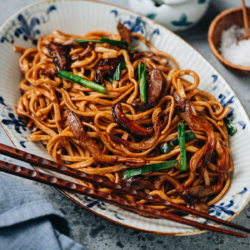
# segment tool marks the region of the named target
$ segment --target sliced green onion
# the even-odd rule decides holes
[[[112,84],[114,81],[119,80],[120,80],[121,72],[121,70],[126,69],[126,65],[125,61],[121,61],[117,66],[117,67],[114,73],[113,78],[110,76],[105,77],[105,80],[109,81]]]
[[[223,119],[223,120],[227,128],[229,135],[232,136],[237,132],[237,128],[233,125],[235,124],[232,124],[226,117],[224,118]]]
[[[180,149],[180,170],[182,171],[186,171],[187,169],[187,162],[186,155],[185,138],[185,126],[184,122],[179,122],[178,125],[178,137]]]
[[[140,168],[127,170],[123,172],[123,179],[127,179],[133,176],[139,175],[147,173],[152,172],[163,170],[173,167],[179,164],[178,160],[171,160],[166,162],[158,163],[154,164],[146,165]]]
[[[179,143],[178,137],[168,142],[164,143],[160,150],[162,154],[166,154],[170,151],[176,146],[180,144]],[[190,131],[186,133],[185,134],[185,141],[190,141],[196,139],[196,138],[195,134],[191,131]]]
[[[229,135],[233,136],[237,131],[237,129],[226,117],[224,118],[223,119],[225,124],[227,128]],[[212,105],[211,107],[215,113],[215,109]]]
[[[143,63],[139,62],[138,67],[138,77],[139,89],[142,103],[146,103],[146,64],[141,64]]]
[[[107,88],[94,82],[90,81],[79,76],[68,72],[63,70],[60,70],[58,76],[61,78],[68,80],[72,82],[74,82],[83,86],[89,88],[93,90],[101,93],[106,94],[107,90]]]
[[[173,149],[174,149],[174,145],[173,147],[169,142],[165,142],[167,143],[164,143],[160,150],[162,154],[166,154]],[[178,141],[178,138],[177,139]]]
[[[129,47],[129,45],[127,41],[122,41],[114,40],[106,38],[101,38],[100,42],[101,41],[103,43],[109,43],[107,44],[115,45],[119,47],[125,47],[127,50]]]
[[[126,62],[125,61],[121,61],[120,63],[121,67],[121,70],[123,70],[127,68],[126,66]]]
[[[85,43],[89,42],[94,43],[99,43],[102,41],[100,40],[88,40],[82,39],[73,40],[76,41],[74,42],[81,43]]]
[[[120,80],[121,72],[121,66],[120,62],[117,66],[113,76],[113,81],[117,81]]]
[[[217,152],[214,150],[213,149],[212,158],[215,158],[217,156]]]
[[[107,43],[113,45],[115,45],[119,47],[125,47],[127,50],[129,47],[129,45],[127,41],[122,41],[114,40],[106,38],[102,38],[99,40],[89,40],[79,39],[75,40],[75,42],[82,43],[90,42],[95,43]]]
[[[106,77],[105,76],[105,80],[106,80],[112,84],[114,81],[112,77],[110,76]]]

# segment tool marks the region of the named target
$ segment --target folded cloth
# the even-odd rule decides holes
[[[68,237],[70,232],[69,227],[64,215],[60,211],[55,209],[52,205],[39,195],[30,190],[22,184],[8,175],[0,172],[0,250],[45,250],[84,250],[83,246],[75,242]]]

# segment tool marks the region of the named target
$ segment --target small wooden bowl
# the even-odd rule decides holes
[[[244,27],[243,20],[242,8],[233,8],[222,12],[214,19],[210,25],[208,33],[208,39],[210,47],[212,51],[217,58],[226,68],[235,73],[243,75],[247,75],[250,76],[250,67],[239,66],[232,63],[224,59],[219,52],[220,45],[221,41],[221,35],[223,30],[227,29],[234,24],[235,24],[240,27]],[[247,8],[248,19],[250,22],[250,8]]]

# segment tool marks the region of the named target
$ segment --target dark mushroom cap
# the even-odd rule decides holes
[[[150,69],[148,69],[147,72],[150,78],[147,83],[147,102],[145,103],[138,101],[133,102],[132,105],[137,111],[145,111],[150,109],[157,105],[157,104],[159,101],[164,90],[165,84],[166,82],[162,72],[158,69],[152,68]]]
[[[119,57],[111,59],[101,59],[98,65],[97,69],[95,73],[95,82],[101,84],[105,83],[104,82],[104,76],[108,75],[112,77],[119,63],[120,62],[124,60],[124,58],[123,56],[119,56]],[[137,52],[133,52],[135,53],[129,53],[130,61],[132,62],[140,58],[141,56],[141,54]]]
[[[119,126],[129,133],[139,136],[145,136],[149,135],[153,133],[153,128],[145,128],[141,126],[140,126],[133,121],[129,119],[124,115],[121,104],[119,103],[117,103],[112,106],[112,113],[115,120]]]
[[[69,45],[64,45],[52,42],[51,42],[47,45],[46,46],[53,61],[56,66],[58,71],[61,70],[68,70],[70,69],[71,59],[69,55],[71,46]]]
[[[131,30],[127,28],[127,27],[120,23],[117,26],[118,31],[121,37],[122,42],[123,41],[127,41],[129,45],[130,45],[132,37],[132,35]]]

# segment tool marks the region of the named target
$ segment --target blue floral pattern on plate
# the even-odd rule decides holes
[[[245,186],[244,189],[235,195],[233,197],[229,202],[228,204],[223,203],[225,202],[218,204],[220,205],[214,205],[210,206],[209,213],[211,215],[217,217],[221,217],[219,218],[225,219],[229,216],[233,216],[235,213],[239,208],[238,203],[239,205],[239,199],[243,198],[242,197],[248,190]]]
[[[110,12],[114,14],[117,21],[123,24],[129,28],[133,33],[138,33],[144,36],[148,39],[150,40],[151,39],[153,35],[160,35],[160,31],[159,28],[156,28],[156,29],[148,24],[146,20],[139,16],[135,16],[127,15],[123,13],[119,13],[117,10],[113,10]],[[151,15],[150,19],[151,17],[152,19],[156,16],[152,14]]]
[[[41,22],[45,23],[50,20],[49,19],[49,14],[54,10],[56,10],[56,6],[52,5],[45,11],[44,12],[39,19],[37,16],[34,16],[28,12],[23,13],[25,14],[20,14],[17,16],[17,20],[12,20],[12,26],[9,27],[5,33],[6,34],[0,38],[1,43],[7,42],[11,43],[15,43],[14,42],[15,37],[19,39],[22,35],[24,41],[26,41],[31,40],[34,45],[36,45],[38,41],[36,37],[40,34],[40,30],[36,28],[38,27],[37,26],[41,24]]]
[[[26,148],[25,142],[28,141],[27,136],[26,138],[23,134],[23,132],[27,131],[26,123],[24,122],[22,118],[18,117],[10,106],[5,103],[4,98],[0,96],[0,106],[2,106],[1,119],[2,123],[6,126],[12,129],[13,133],[13,134],[19,141],[20,145],[24,148]]]
[[[119,220],[123,220],[125,219],[119,216],[118,215],[117,211],[110,209],[108,209],[106,203],[102,202],[104,201],[98,201],[100,200],[93,199],[89,197],[80,195],[77,195],[81,200],[82,203],[89,208],[96,211],[97,209],[102,210],[106,212],[107,213],[112,213],[116,219],[117,218]]]
[[[5,106],[8,106],[4,103],[4,99],[0,96],[0,104],[1,104]]]
[[[218,81],[218,75],[212,75],[213,80],[212,85],[212,90],[215,91],[216,91],[218,99],[224,108],[228,106],[230,107],[230,111],[227,115],[226,117],[235,124],[239,125],[238,127],[244,130],[246,127],[246,122],[242,120],[239,114],[235,114],[234,112],[238,107],[238,103],[236,103],[237,98],[235,96],[233,93],[228,91],[221,93],[218,94],[218,88],[220,87],[220,83]]]
[[[8,119],[2,119],[3,124],[9,126],[14,125],[15,131],[20,134],[21,134],[20,128],[22,128],[25,132],[26,130],[26,125],[23,121],[22,118],[18,117],[19,118],[15,118],[15,115],[12,113],[8,113]]]

